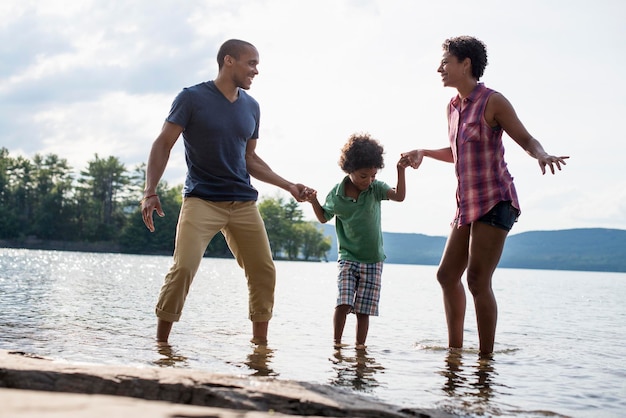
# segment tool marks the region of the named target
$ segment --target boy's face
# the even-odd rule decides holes
[[[378,169],[376,168],[363,168],[355,171],[349,174],[349,179],[356,187],[359,191],[363,191],[368,189],[371,184],[375,179]]]

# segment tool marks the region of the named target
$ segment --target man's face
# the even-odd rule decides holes
[[[251,86],[253,78],[258,74],[257,66],[259,63],[259,54],[255,47],[246,47],[237,60],[233,57],[232,73],[234,82],[236,86],[246,90],[248,90]]]

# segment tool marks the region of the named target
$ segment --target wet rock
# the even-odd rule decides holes
[[[169,368],[113,366],[63,363],[20,352],[0,351],[0,389],[0,404],[6,413],[7,404],[14,417],[45,416],[81,417],[86,416],[179,417],[212,417],[219,418],[232,417],[301,416],[395,418],[420,417],[447,418],[452,416],[442,411],[432,410],[402,409],[382,403],[333,387],[303,382],[278,380],[270,377],[245,377],[215,374],[207,372]],[[105,415],[94,415],[114,407],[126,411],[124,415],[110,412]],[[186,406],[194,406],[193,411],[171,412]]]

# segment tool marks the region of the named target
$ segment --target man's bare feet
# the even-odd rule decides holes
[[[269,321],[261,321],[259,322],[252,322],[253,337],[250,342],[257,345],[267,345],[267,341],[268,327]]]
[[[267,339],[265,338],[254,337],[249,341],[253,344],[260,346],[266,346],[267,344]]]
[[[169,335],[171,331],[173,323],[171,322],[165,321],[159,318],[157,324],[156,341],[159,343],[167,343],[168,341]]]

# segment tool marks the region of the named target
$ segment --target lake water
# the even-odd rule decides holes
[[[276,262],[278,273],[274,319],[270,323],[268,348],[260,349],[250,344],[251,325],[247,318],[247,290],[243,274],[233,259],[205,259],[194,282],[181,321],[175,324],[170,339],[171,348],[158,348],[154,342],[155,322],[154,305],[171,257],[0,249],[0,349],[18,350],[72,362],[189,368],[237,375],[264,376],[332,385],[401,407],[436,408],[471,417],[488,416],[541,417],[563,416],[582,417],[626,416],[626,274],[512,269],[497,269],[493,282],[500,309],[494,360],[478,361],[475,319],[470,297],[466,319],[465,350],[452,354],[446,349],[447,337],[440,289],[435,278],[436,266],[385,264],[379,317],[371,317],[367,351],[357,353],[351,346],[336,352],[332,343],[332,316],[335,298],[336,263]],[[354,342],[355,317],[349,316],[343,342]]]

